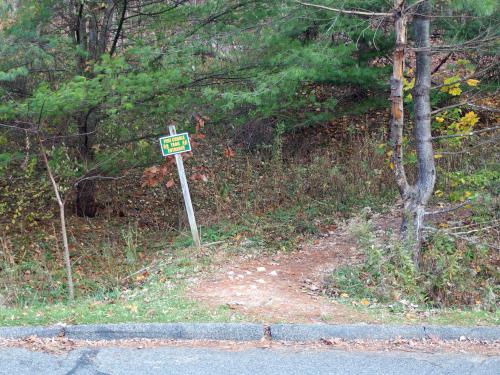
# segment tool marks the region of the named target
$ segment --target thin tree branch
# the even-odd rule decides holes
[[[124,0],[123,3],[123,7],[121,16],[119,21],[118,26],[113,42],[112,46],[110,50],[109,54],[111,57],[114,53],[116,49],[119,38],[122,31],[123,24],[124,22],[127,9],[128,0]]]
[[[435,211],[424,212],[426,213],[424,214],[426,217],[430,216],[434,216],[439,215],[445,213],[451,212],[459,209],[469,204],[470,204],[470,200],[466,200],[466,201],[458,205]]]
[[[442,59],[441,60],[437,66],[432,70],[431,75],[435,74],[448,60],[453,54],[455,52],[450,52]]]
[[[97,180],[116,180],[123,179],[125,176],[114,177],[110,176],[92,175],[94,176],[83,177],[79,179],[74,183],[74,187],[77,187],[80,183],[84,181]]]
[[[362,11],[356,10],[345,10],[337,8],[334,8],[316,4],[306,3],[298,1],[295,1],[300,5],[318,8],[320,9],[332,11],[344,14],[351,14],[365,16],[373,17],[374,16],[391,17],[392,15],[391,13],[379,12]]]
[[[468,133],[456,134],[439,136],[435,136],[431,138],[431,140],[444,139],[461,137],[465,137],[474,135],[486,132],[493,131],[500,129],[500,126],[496,126],[494,127],[488,128],[470,132]]]

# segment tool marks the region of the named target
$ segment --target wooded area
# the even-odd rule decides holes
[[[218,258],[214,254],[290,252],[319,236],[331,234],[349,220],[362,261],[333,269],[318,292],[331,298],[384,303],[406,300],[431,308],[456,308],[497,315],[500,237],[499,224],[500,169],[498,164],[499,110],[499,6],[497,0],[319,0],[315,1],[201,0],[4,0],[0,5],[0,304],[6,307],[5,319],[19,309],[81,300],[86,302],[121,300],[126,293],[170,280],[170,289],[180,288],[186,262],[195,269],[193,259]],[[190,135],[192,152],[182,153],[201,236],[202,247],[192,247],[174,156],[162,157],[158,139],[169,134],[169,124]],[[376,223],[379,213],[398,220],[397,228]]]

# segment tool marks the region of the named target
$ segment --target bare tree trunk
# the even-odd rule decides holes
[[[433,151],[431,139],[431,116],[430,99],[431,71],[429,2],[426,0],[419,4],[414,20],[416,59],[416,78],[413,92],[414,108],[414,132],[418,165],[416,185],[412,186],[408,183],[403,162],[403,154],[402,145],[404,121],[403,108],[403,76],[406,40],[406,22],[405,15],[396,10],[404,8],[404,0],[395,0],[395,19],[396,45],[394,56],[393,74],[391,84],[392,117],[391,122],[391,138],[393,149],[392,163],[393,163],[396,180],[403,202],[403,215],[401,227],[401,235],[404,242],[411,245],[414,264],[418,267],[420,260],[420,252],[422,237],[422,230],[425,214],[425,208],[433,192],[436,176]]]
[[[61,231],[63,242],[63,255],[67,274],[68,296],[69,301],[74,301],[74,287],[72,275],[72,269],[70,257],[68,240],[66,226],[65,211],[64,202],[61,197],[59,191],[58,187],[53,175],[47,156],[46,152],[41,139],[38,136],[38,140],[40,147],[40,149],[45,166],[54,191],[59,208],[60,214]]]
[[[415,195],[415,189],[409,185],[406,174],[403,159],[403,136],[404,122],[403,79],[407,40],[407,21],[406,16],[403,12],[405,3],[404,0],[394,0],[394,9],[395,47],[393,55],[393,73],[391,79],[391,140],[393,151],[391,160],[398,188],[403,201],[403,215],[401,227],[401,236],[406,242],[408,239],[408,223],[411,222],[412,203]]]
[[[416,193],[413,197],[410,209],[413,221],[413,238],[414,242],[413,253],[414,264],[418,265],[420,260],[420,251],[422,236],[422,230],[426,206],[433,192],[436,176],[431,130],[431,109],[430,104],[431,70],[430,31],[430,1],[424,0],[418,7],[414,20],[416,59],[416,79],[413,91],[414,109],[414,135],[416,142],[416,152],[418,165],[417,178],[415,189]]]
[[[393,71],[391,79],[391,141],[393,149],[392,162],[397,184],[401,195],[404,200],[410,191],[410,187],[408,183],[403,163],[403,149],[402,145],[403,139],[404,115],[403,90],[403,78],[405,58],[405,51],[407,42],[406,35],[406,25],[407,21],[403,12],[404,4],[404,0],[394,0],[394,24],[396,40],[395,43],[395,49],[393,55]]]

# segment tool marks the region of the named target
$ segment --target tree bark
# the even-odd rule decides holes
[[[408,194],[410,188],[407,179],[403,163],[403,149],[402,144],[403,138],[404,116],[403,91],[403,79],[405,56],[405,51],[407,42],[406,37],[406,18],[403,13],[404,0],[394,0],[395,12],[394,11],[395,47],[393,55],[393,71],[391,79],[391,140],[393,151],[391,159],[393,168],[400,193],[403,197]]]
[[[422,230],[425,213],[425,208],[433,192],[436,178],[436,174],[431,131],[431,108],[430,104],[431,70],[430,31],[430,2],[426,0],[419,4],[414,20],[414,27],[416,54],[415,85],[413,90],[414,110],[414,136],[416,143],[417,167],[417,177],[414,194],[408,208],[411,215],[413,227],[413,262],[418,266],[420,259],[420,251],[422,236]]]
[[[430,28],[430,3],[426,0],[419,4],[414,19],[414,27],[416,54],[415,86],[413,90],[414,110],[414,136],[416,144],[417,164],[417,179],[415,185],[410,185],[407,180],[403,158],[403,149],[402,145],[404,124],[403,89],[403,78],[406,42],[406,17],[403,13],[404,5],[404,0],[394,0],[394,21],[396,37],[396,42],[393,61],[393,73],[391,81],[391,140],[393,149],[392,162],[396,180],[403,203],[403,215],[401,227],[401,236],[404,242],[411,246],[414,264],[418,267],[420,260],[420,252],[422,237],[422,230],[425,214],[425,208],[433,192],[436,176],[432,143],[431,126],[430,91],[431,81]]]

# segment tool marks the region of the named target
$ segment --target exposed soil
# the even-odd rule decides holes
[[[263,255],[256,259],[239,258],[230,260],[217,271],[201,280],[190,289],[189,293],[191,297],[212,307],[225,305],[248,318],[261,322],[313,323],[317,322],[340,323],[373,322],[373,319],[338,302],[325,298],[319,293],[324,276],[338,266],[360,262],[362,256],[356,247],[355,241],[344,228],[324,233],[321,238],[302,246],[295,252],[279,253],[275,255]]]

